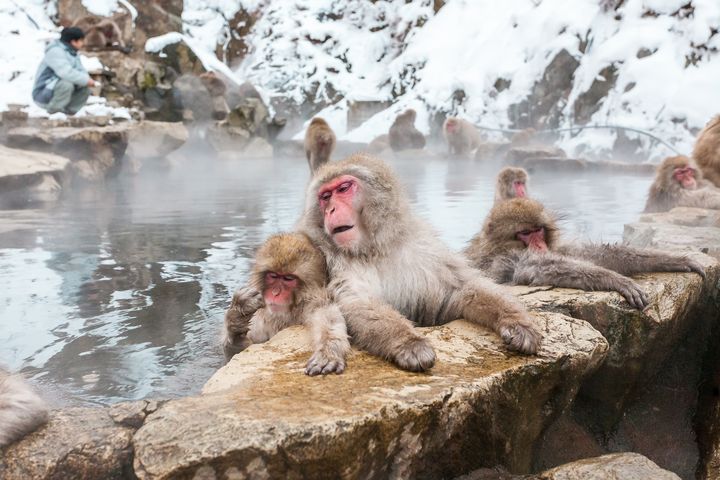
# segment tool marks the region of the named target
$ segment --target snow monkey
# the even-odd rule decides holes
[[[539,202],[526,198],[515,198],[495,205],[491,210],[480,233],[473,238],[465,252],[473,265],[486,271],[498,282],[532,286],[543,285],[590,290],[609,290],[619,292],[632,307],[642,310],[648,306],[649,302],[647,295],[638,284],[625,275],[647,272],[695,272],[705,278],[704,268],[693,260],[657,251],[633,248],[620,245],[577,245],[560,243],[558,228],[554,219]]]
[[[645,212],[650,213],[667,211],[675,207],[694,207],[716,209],[720,209],[720,189],[713,187],[711,183],[704,180],[696,165],[690,158],[683,156],[667,157],[657,168],[655,180],[651,186],[645,208]]]
[[[248,287],[236,291],[230,309],[226,312],[224,348],[227,359],[253,343],[263,343],[288,326],[302,324],[310,328],[314,352],[307,364],[305,373],[312,376],[320,374],[343,373],[345,366],[345,359],[350,347],[345,323],[338,307],[332,303],[326,287],[326,264],[321,252],[315,247],[307,236],[301,233],[285,233],[271,236],[258,250]]]
[[[528,174],[523,168],[511,167],[506,167],[499,171],[497,176],[494,200],[495,204],[514,198],[523,197],[527,197]]]
[[[0,366],[0,448],[11,444],[36,429],[47,421],[48,411],[44,402],[28,385],[22,378],[16,375],[11,375]]]
[[[415,109],[408,109],[396,117],[388,132],[388,138],[390,146],[394,151],[400,151],[410,149],[421,149],[425,147],[426,141],[424,135],[415,127],[416,113]]]
[[[325,120],[319,117],[314,117],[310,123],[307,129],[304,142],[305,153],[312,173],[322,165],[328,162],[331,155],[336,145],[336,137],[333,131]]]
[[[390,167],[380,160],[366,154],[355,154],[342,161],[324,165],[316,173],[308,186],[305,213],[299,225],[323,251],[328,263],[330,282],[328,286],[344,317],[354,344],[373,354],[394,362],[401,368],[412,371],[426,371],[434,365],[435,353],[431,345],[414,327],[444,324],[460,317],[494,329],[510,349],[529,354],[537,353],[542,336],[534,320],[519,302],[470,266],[465,259],[445,246],[428,224],[411,211],[408,198]]]
[[[443,133],[448,146],[448,151],[450,155],[465,156],[480,146],[482,142],[481,136],[475,126],[466,120],[455,117],[448,117],[444,123],[443,128]]]
[[[699,135],[693,152],[693,156],[703,173],[706,179],[713,183],[716,187],[720,188],[720,114],[711,120],[704,128]]]
[[[118,50],[129,54],[130,48],[126,47],[121,30],[116,21],[112,19],[93,15],[88,15],[75,21],[72,26],[80,28],[85,32],[85,49],[89,51],[108,50]]]

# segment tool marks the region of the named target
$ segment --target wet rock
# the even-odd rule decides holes
[[[273,148],[265,138],[257,137],[253,138],[245,148],[243,152],[244,155],[251,158],[273,158]]]
[[[245,57],[250,48],[247,42],[247,37],[257,20],[259,15],[259,11],[253,12],[249,11],[241,7],[235,14],[228,24],[229,38],[224,45],[218,44],[219,57],[228,65],[233,69],[239,65]]]
[[[616,453],[577,461],[546,471],[538,476],[538,480],[606,480],[610,479],[635,480],[681,480],[676,474],[662,469],[645,457],[636,453]]]
[[[150,1],[132,2],[138,12],[138,15],[135,22],[135,32],[133,42],[133,55],[141,56],[148,38],[159,36],[171,32],[183,32],[182,24],[183,0],[154,0]]]
[[[389,108],[393,103],[388,101],[366,100],[357,100],[355,101],[350,101],[348,105],[347,124],[348,131],[358,127],[364,123],[376,114]]]
[[[187,74],[179,77],[174,84],[175,89],[183,110],[191,112],[191,119],[197,122],[209,122],[214,120],[213,116],[214,106],[212,97],[199,77],[193,74]],[[186,114],[185,119],[189,119]]]
[[[162,159],[185,144],[189,137],[188,129],[181,122],[163,122],[145,121],[134,125],[129,131],[128,144],[126,152],[127,157],[140,161],[158,159]]]
[[[8,447],[0,456],[0,477],[4,480],[83,479],[125,479],[131,471],[133,429],[116,424],[108,414],[107,409],[93,408],[72,408],[52,412],[48,424],[19,442]]]
[[[510,165],[526,169],[529,173],[550,171],[571,172],[584,172],[590,170],[589,162],[583,159],[558,157],[529,157],[524,159],[508,160],[506,163]]]
[[[666,212],[641,215],[640,222],[678,225],[694,227],[720,227],[720,210],[710,210],[698,208],[678,207]]]
[[[690,228],[680,225],[653,223],[644,223],[634,223],[625,225],[623,237],[624,242],[630,245],[643,248],[663,248],[670,251],[679,252],[701,252],[720,259],[720,228],[710,227],[694,227]],[[646,220],[649,216],[643,216]]]
[[[5,201],[24,203],[31,201],[51,201],[57,199],[62,189],[62,182],[65,180],[70,161],[66,158],[51,154],[13,149],[0,145],[0,196]]]
[[[240,127],[235,127],[230,125],[225,122],[222,122],[209,126],[206,132],[206,138],[208,142],[220,156],[225,155],[233,156],[243,151],[250,142],[251,136],[250,132]]]
[[[7,143],[9,147],[30,150],[56,153],[71,159],[71,168],[77,177],[84,180],[93,181],[101,180],[118,172],[128,143],[128,136],[129,124],[123,123],[115,126],[74,128],[70,127],[43,128],[37,127],[23,127],[10,130],[7,135]]]
[[[610,91],[614,88],[618,76],[617,69],[614,65],[609,65],[601,70],[587,91],[579,95],[573,107],[575,116],[574,119],[575,123],[583,125],[589,122],[594,114],[600,109],[602,102]]]
[[[147,415],[157,410],[158,406],[158,402],[154,400],[138,400],[140,401],[126,402],[113,405],[108,409],[108,414],[116,424],[136,429],[140,427],[144,421]]]
[[[506,154],[510,146],[510,142],[484,142],[480,144],[475,153],[475,161],[486,161],[501,158]]]
[[[591,422],[603,431],[609,431],[617,424],[626,406],[641,385],[653,377],[686,334],[697,322],[691,312],[709,300],[707,292],[712,289],[720,277],[720,266],[716,260],[699,254],[696,259],[706,266],[708,277],[706,281],[694,273],[643,274],[635,277],[651,299],[651,306],[644,312],[632,309],[617,292],[587,292],[563,288],[514,286],[512,290],[531,309],[559,312],[588,322],[605,336],[610,346],[605,362],[584,384],[580,393],[580,400],[590,407]]]
[[[551,146],[529,146],[527,147],[514,147],[509,149],[506,154],[506,162],[513,164],[518,164],[523,161],[530,159],[547,159],[566,158],[567,156],[563,150],[559,148]]]
[[[602,361],[608,344],[587,323],[560,315],[537,314],[546,336],[539,356],[524,356],[507,353],[497,335],[461,320],[441,327],[419,329],[432,341],[438,355],[438,362],[429,374],[410,374],[362,351],[352,354],[345,374],[316,379],[303,375],[303,367],[309,355],[307,332],[299,327],[287,329],[265,344],[252,346],[237,356],[206,383],[203,396],[170,401],[149,416],[135,437],[135,472],[140,479],[191,478],[195,475],[247,478],[370,478],[451,477],[485,465],[506,464],[511,470],[523,472],[529,470],[533,445],[540,433],[572,399],[584,377]]]

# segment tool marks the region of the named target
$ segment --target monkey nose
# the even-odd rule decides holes
[[[279,287],[275,287],[272,289],[272,293],[274,296],[278,296],[280,294],[281,290]]]

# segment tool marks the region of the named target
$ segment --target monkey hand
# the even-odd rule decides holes
[[[540,345],[543,336],[534,324],[532,319],[526,313],[518,313],[519,318],[503,318],[500,330],[500,335],[508,349],[525,354],[536,354]]]
[[[264,307],[264,302],[261,293],[257,290],[247,286],[239,289],[234,293],[230,308],[236,310],[240,315],[245,316],[250,317],[259,309]]]
[[[418,336],[401,344],[394,358],[395,363],[401,368],[405,370],[417,372],[425,371],[433,367],[435,362],[436,356],[434,351],[428,340],[422,337]]]
[[[644,310],[650,303],[649,298],[640,285],[628,278],[620,275],[619,274],[614,283],[613,289],[622,295],[631,306],[639,310]]]
[[[345,360],[343,356],[335,352],[330,348],[321,348],[313,353],[306,365],[305,372],[308,376],[324,375],[332,373],[341,374],[345,369]]]
[[[685,257],[681,259],[682,262],[681,271],[694,272],[700,275],[704,281],[706,278],[706,273],[704,267],[698,262],[690,258]]]

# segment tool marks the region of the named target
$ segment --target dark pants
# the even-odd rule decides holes
[[[86,103],[90,93],[89,87],[79,87],[68,81],[60,79],[53,90],[53,96],[47,105],[43,106],[49,113],[61,112],[66,114],[73,115],[79,111]]]

